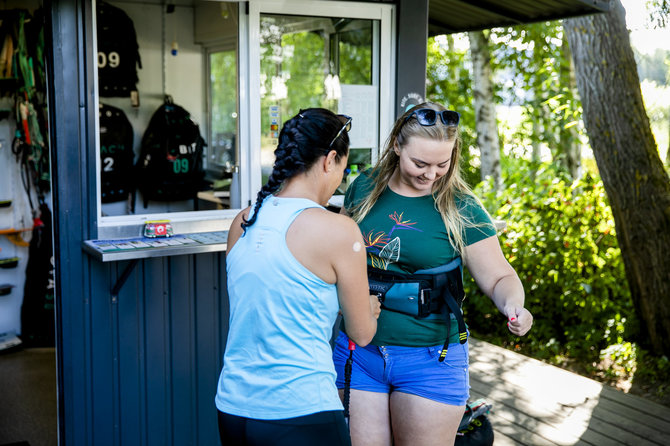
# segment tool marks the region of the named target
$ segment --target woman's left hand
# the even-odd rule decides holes
[[[507,325],[510,332],[518,336],[524,336],[530,329],[533,322],[533,316],[528,310],[523,307],[513,305],[509,305],[504,308],[504,313],[508,319]]]

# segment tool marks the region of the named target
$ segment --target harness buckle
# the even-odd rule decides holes
[[[431,306],[432,298],[431,294],[433,290],[430,288],[420,288],[419,295],[419,303],[418,310],[419,308],[418,315],[420,317],[425,317],[431,314],[432,310]]]

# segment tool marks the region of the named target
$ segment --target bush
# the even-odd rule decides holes
[[[467,320],[473,335],[504,346],[511,345],[529,355],[555,363],[570,359],[595,366],[600,360],[600,352],[609,346],[624,344],[624,330],[636,326],[632,302],[616,237],[613,218],[601,180],[590,176],[574,182],[553,165],[534,165],[527,161],[520,161],[507,176],[506,186],[499,192],[492,191],[490,183],[482,183],[475,189],[493,218],[506,221],[506,228],[498,234],[504,254],[521,278],[526,292],[526,307],[534,314],[534,326],[526,337],[516,338],[506,329],[506,322],[489,299],[483,295],[469,277],[464,281],[468,298],[464,305]]]

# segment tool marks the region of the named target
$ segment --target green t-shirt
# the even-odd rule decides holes
[[[359,225],[365,241],[368,264],[376,268],[399,272],[409,273],[446,264],[460,256],[452,247],[443,221],[431,195],[420,197],[405,197],[394,192],[387,187],[371,210]],[[378,321],[376,335],[372,341],[372,345],[389,345],[418,347],[438,345],[444,343],[447,335],[447,326],[442,316],[420,320],[410,315],[382,309]],[[473,197],[462,195],[456,198],[457,209],[474,225],[465,228],[463,236],[466,246],[496,234],[495,228],[488,214]],[[350,210],[369,194],[374,185],[372,179],[365,173],[358,176],[346,191],[344,203],[345,208]],[[457,322],[452,318],[450,343],[458,342]]]

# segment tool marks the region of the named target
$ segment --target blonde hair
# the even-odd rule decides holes
[[[457,126],[445,126],[438,116],[435,125],[427,126],[420,125],[414,115],[408,119],[412,112],[420,108],[429,108],[438,111],[447,110],[442,105],[429,102],[425,102],[414,107],[407,111],[396,121],[386,142],[384,151],[371,174],[374,184],[372,192],[350,211],[352,218],[359,224],[373,207],[386,188],[399,163],[399,156],[393,151],[396,143],[401,151],[410,138],[418,137],[441,141],[455,141],[450,164],[447,173],[435,182],[432,188],[432,195],[434,199],[436,210],[440,213],[452,246],[456,251],[462,255],[465,245],[463,237],[464,229],[475,224],[462,214],[456,203],[456,195],[464,195],[472,198],[479,203],[478,199],[463,179],[460,172],[460,160],[461,142]]]

